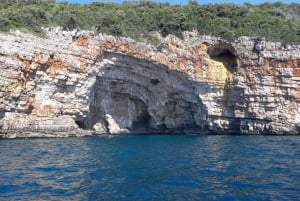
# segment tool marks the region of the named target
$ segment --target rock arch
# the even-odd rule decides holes
[[[120,133],[126,133],[169,132],[182,131],[186,129],[202,129],[201,121],[196,120],[205,110],[201,101],[194,90],[193,82],[189,80],[187,75],[174,70],[170,70],[168,67],[132,57],[113,53],[108,53],[100,60],[108,60],[112,61],[99,68],[99,72],[96,77],[96,80],[91,90],[89,97],[89,110],[86,115],[82,120],[77,122],[83,129],[94,130],[99,132]]]

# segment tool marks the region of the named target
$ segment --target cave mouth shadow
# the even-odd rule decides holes
[[[150,124],[151,120],[151,116],[146,105],[141,99],[133,98],[129,98],[129,99],[134,105],[136,113],[136,115],[132,121],[131,126],[126,129],[130,130],[132,132],[148,132],[151,127]]]
[[[89,110],[80,118],[76,119],[77,126],[85,130],[93,130],[95,125],[105,125],[109,133],[112,124],[106,119],[108,114],[121,128],[131,133],[163,133],[180,132],[186,130],[203,130],[208,120],[202,118],[202,116],[206,116],[207,110],[195,92],[203,88],[207,89],[211,86],[205,82],[192,81],[187,74],[178,71],[161,64],[156,64],[150,61],[146,61],[129,56],[113,53],[105,53],[97,59],[115,59],[113,64],[107,64],[102,68],[100,73],[96,75],[96,79],[94,84],[91,88],[88,101],[89,105]],[[167,103],[161,106],[155,102],[164,100]],[[168,99],[173,100],[174,105],[169,105]],[[183,118],[182,122],[177,121],[178,118]],[[173,97],[174,90],[177,95]],[[168,108],[173,108],[170,112]],[[176,122],[176,125],[171,122]],[[200,115],[201,120],[198,119]]]
[[[223,64],[230,73],[234,73],[236,70],[238,66],[238,60],[235,52],[236,52],[234,48],[229,44],[224,43],[220,43],[220,44],[214,46],[208,49],[208,53],[211,59],[223,63]]]

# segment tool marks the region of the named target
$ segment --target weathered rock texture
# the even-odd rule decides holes
[[[181,133],[235,133],[258,134],[299,134],[300,119],[300,46],[285,47],[281,44],[257,40],[253,38],[243,37],[232,43],[216,38],[199,35],[193,32],[186,33],[183,41],[172,36],[162,39],[163,49],[159,51],[153,47],[125,38],[117,38],[105,35],[96,35],[92,32],[82,31],[65,32],[57,29],[47,29],[48,38],[44,39],[17,32],[6,34],[0,34],[0,117],[1,137],[74,136],[109,133],[114,134],[134,132],[139,133],[151,132],[164,133],[176,132]]]

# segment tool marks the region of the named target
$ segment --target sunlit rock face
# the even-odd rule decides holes
[[[55,137],[100,134],[147,133],[212,133],[225,134],[230,133],[259,134],[298,134],[300,119],[299,101],[300,97],[299,85],[300,77],[300,46],[285,46],[281,44],[243,37],[231,43],[214,37],[201,36],[194,32],[184,33],[184,41],[172,36],[161,38],[162,46],[161,50],[127,38],[118,38],[86,31],[63,31],[59,28],[50,28],[45,30],[48,34],[48,38],[44,39],[17,32],[6,34],[0,33],[0,117],[1,137]]]

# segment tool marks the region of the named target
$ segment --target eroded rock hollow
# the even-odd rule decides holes
[[[54,137],[99,134],[145,133],[206,133],[231,134],[235,133],[256,134],[299,134],[300,111],[299,104],[300,93],[299,89],[300,73],[300,46],[285,46],[280,43],[261,41],[254,38],[243,37],[231,43],[218,38],[203,36],[193,32],[185,32],[183,41],[171,35],[161,39],[163,47],[160,51],[153,47],[127,38],[120,38],[84,31],[63,31],[58,28],[46,28],[48,38],[44,39],[18,32],[0,33],[0,104],[0,137],[37,137],[50,136]]]

